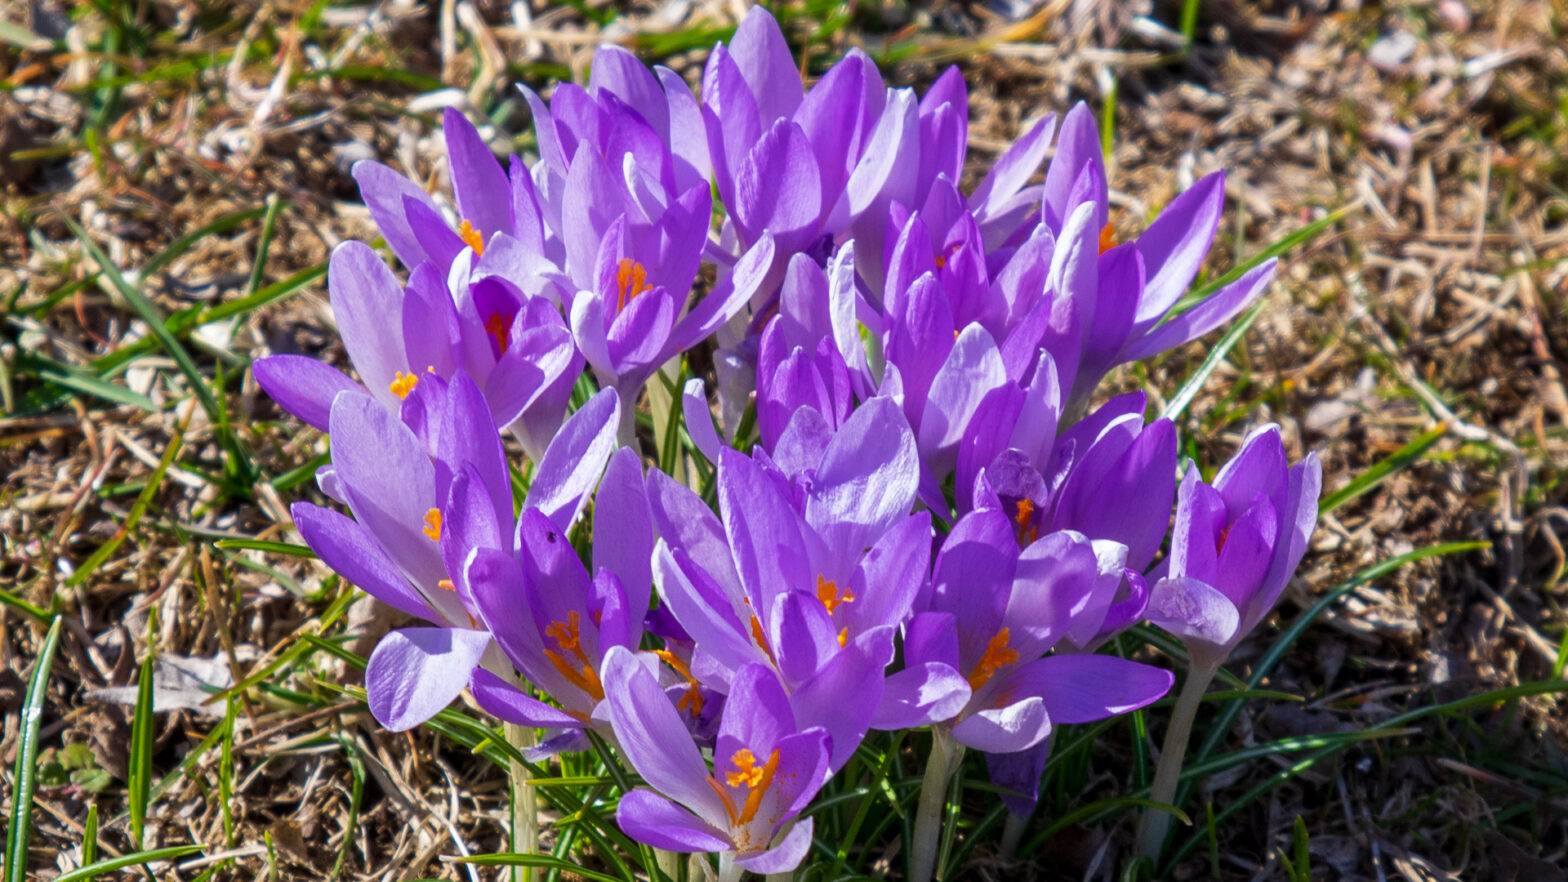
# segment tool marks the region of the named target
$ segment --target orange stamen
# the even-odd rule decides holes
[[[390,391],[401,399],[405,398],[414,389],[418,382],[418,377],[411,373],[399,371],[388,387]]]
[[[773,781],[780,759],[779,749],[774,749],[762,769],[756,775],[754,782],[750,783],[747,797],[737,821],[741,825],[749,823],[756,815],[763,797]],[[745,749],[745,754],[750,758],[751,752]],[[737,751],[737,757],[742,753]]]
[[[476,257],[482,256],[485,245],[484,239],[481,233],[473,227],[469,220],[464,219],[461,223],[457,233],[462,241],[474,251]]]
[[[1118,243],[1113,225],[1108,221],[1101,230],[1099,240],[1099,253],[1104,253],[1117,245]]]
[[[427,511],[423,521],[425,525],[422,531],[431,541],[439,541],[441,537],[442,524],[443,520],[441,512],[436,508],[432,508]]]
[[[770,661],[776,665],[776,660],[768,644],[760,621],[756,615],[752,614],[750,618],[750,623],[751,633],[758,646],[766,653]]]
[[[603,700],[605,696],[602,683],[581,646],[580,639],[580,614],[571,610],[566,623],[552,622],[545,630],[545,635],[556,643],[560,653],[547,649],[543,650],[554,667],[570,682],[597,700]],[[561,653],[569,653],[580,663],[580,667],[574,667]]]
[[[819,575],[817,582],[817,596],[831,616],[837,608],[840,604],[855,602],[857,596],[847,589],[840,594],[836,583]]]
[[[506,320],[500,313],[490,315],[485,324],[485,331],[496,340],[500,354],[504,354],[507,350],[509,341],[509,334]]]
[[[1016,505],[1015,521],[1018,525],[1017,538],[1020,545],[1027,545],[1038,539],[1039,532],[1038,526],[1030,523],[1036,507],[1032,500],[1026,498],[1018,501]]]
[[[455,591],[455,586],[452,580],[446,579],[441,579],[437,584],[440,589],[451,591]]]
[[[841,648],[846,646],[848,638],[848,627],[842,628],[837,636],[838,642]]]
[[[647,274],[646,270],[641,264],[629,258],[623,258],[619,261],[616,277],[618,289],[618,311],[623,310],[629,302],[649,288],[646,281]]]
[[[1011,629],[1003,627],[991,638],[984,653],[967,678],[973,690],[977,691],[1002,668],[1017,662],[1020,654],[1008,647]]]
[[[692,674],[687,664],[681,659],[668,650],[655,650],[655,654],[686,680],[688,685],[686,693],[677,702],[677,710],[686,710],[689,706],[693,716],[700,716],[705,706],[705,700],[701,693],[699,683]]]

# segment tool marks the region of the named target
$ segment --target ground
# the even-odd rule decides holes
[[[364,4],[12,1],[0,16],[0,543],[0,674],[6,818],[13,815],[26,688],[53,614],[63,627],[44,698],[27,877],[45,879],[115,854],[200,844],[151,865],[157,878],[467,878],[476,871],[448,859],[503,849],[505,777],[461,732],[387,734],[364,712],[354,662],[394,620],[289,548],[288,502],[320,497],[309,477],[326,450],[323,437],[276,410],[249,377],[248,360],[272,352],[311,352],[344,363],[325,301],[324,260],[337,241],[376,236],[347,171],[358,158],[379,157],[434,185],[445,174],[434,126],[444,105],[464,108],[502,151],[532,149],[527,108],[512,86],[582,78],[597,42],[618,41],[696,81],[708,48],[734,24],[738,3]],[[1311,550],[1270,627],[1241,648],[1227,668],[1267,690],[1213,737],[1223,762],[1184,805],[1194,816],[1172,879],[1563,879],[1568,861],[1568,740],[1558,691],[1568,645],[1564,590],[1568,397],[1558,365],[1568,330],[1568,7],[1559,2],[1095,2],[886,5],[808,0],[775,9],[812,75],[854,45],[873,54],[892,83],[922,87],[953,62],[971,83],[971,179],[1033,118],[1087,100],[1112,138],[1113,224],[1128,237],[1196,176],[1226,169],[1227,213],[1207,278],[1270,247],[1282,247],[1283,265],[1262,311],[1179,418],[1184,445],[1204,464],[1222,462],[1250,426],[1277,420],[1294,457],[1315,449],[1324,460],[1326,508]],[[1017,864],[1001,859],[993,830],[963,829],[958,878],[1114,878],[1131,834],[1131,814],[1094,807],[1146,781],[1150,745],[1125,723],[1066,759],[1031,834]],[[1201,364],[1220,334],[1114,379],[1165,401]],[[991,810],[985,791],[965,794],[975,818]],[[1199,719],[1198,744],[1214,729],[1218,703]],[[903,865],[881,852],[861,868]]]

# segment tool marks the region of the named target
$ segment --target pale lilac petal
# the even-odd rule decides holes
[[[352,240],[339,245],[333,252],[328,269],[329,297],[340,335],[357,372],[371,393],[387,407],[396,407],[400,399],[388,388],[399,372],[409,368],[400,322],[394,318],[401,315],[403,291],[390,270],[368,245]]]
[[[1136,247],[1149,273],[1136,312],[1137,331],[1141,332],[1160,320],[1180,298],[1197,274],[1217,231],[1224,203],[1224,174],[1221,170],[1206,176],[1174,199],[1136,240]]]
[[[766,124],[776,119],[791,117],[803,99],[803,88],[797,66],[777,22],[767,10],[760,6],[752,6],[729,42],[729,50],[747,84],[756,97],[760,118]]]
[[[732,850],[733,846],[727,835],[699,818],[688,810],[649,790],[639,788],[622,796],[617,809],[616,824],[632,839],[663,850],[686,853],[712,853]]]
[[[474,668],[469,685],[474,699],[484,711],[506,723],[539,728],[582,728],[584,722],[560,709],[541,702],[484,668]]]
[[[429,259],[423,245],[410,229],[404,207],[405,199],[412,199],[423,203],[434,211],[434,204],[429,195],[412,181],[383,164],[372,160],[363,160],[354,164],[351,173],[358,184],[361,196],[383,237],[405,267],[412,269]]]
[[[575,522],[593,489],[598,483],[605,461],[615,448],[620,416],[619,401],[614,389],[603,389],[567,420],[539,463],[525,501],[525,507],[537,508],[564,530],[568,530]]]
[[[443,116],[443,128],[454,195],[459,214],[487,239],[496,232],[511,232],[513,225],[511,184],[494,154],[465,116],[455,108],[447,107]]]
[[[860,406],[833,437],[818,466],[805,509],[806,520],[839,547],[859,552],[871,546],[880,536],[910,513],[918,488],[918,457],[913,435],[899,406],[889,398],[878,397]]]
[[[1071,192],[1086,167],[1092,165],[1097,173],[1097,185],[1094,192],[1088,194],[1096,207],[1095,214],[1099,221],[1092,226],[1097,238],[1108,208],[1108,194],[1105,188],[1104,159],[1098,126],[1086,103],[1080,101],[1072,107],[1063,120],[1054,155],[1046,174],[1043,207],[1046,222],[1059,231],[1065,226],[1069,214],[1076,206],[1071,201]]]
[[[1164,578],[1153,586],[1146,615],[1149,621],[1170,632],[1188,644],[1189,653],[1196,655],[1201,651],[1211,657],[1221,657],[1238,638],[1239,614],[1234,604],[1219,591],[1205,582],[1188,578]]]
[[[594,569],[609,568],[626,588],[646,595],[652,584],[651,563],[654,541],[654,529],[639,456],[633,448],[620,448],[610,457],[595,497],[595,514],[593,552]]]
[[[736,864],[753,873],[764,875],[792,872],[805,859],[810,849],[814,827],[814,818],[808,817],[795,824],[777,846],[759,852],[749,853],[736,859]]]
[[[491,639],[488,632],[442,628],[409,628],[387,634],[373,652],[366,669],[366,688],[369,707],[376,720],[386,729],[396,732],[410,729],[431,718],[453,701],[467,684],[471,673],[478,665]]]
[[[1051,730],[1051,721],[1043,699],[1031,696],[998,708],[984,708],[969,715],[952,728],[953,737],[961,743],[978,750],[995,753],[1011,753],[1031,748],[1044,740]]]
[[[893,731],[937,723],[951,718],[961,711],[971,698],[971,689],[966,679],[955,669],[939,662],[926,662],[891,675],[886,680],[882,698],[870,726],[878,730]]]
[[[713,417],[706,398],[704,381],[700,377],[689,379],[683,388],[682,399],[683,414],[689,435],[699,452],[711,462],[716,463],[722,443],[715,428]]]
[[[1027,133],[1018,139],[996,160],[991,169],[969,197],[969,206],[982,221],[992,219],[1037,171],[1050,147],[1056,124],[1056,115],[1050,114],[1036,122]]]
[[[1075,724],[1092,722],[1148,706],[1166,695],[1175,679],[1169,670],[1106,655],[1068,653],[1049,656],[1020,667],[1011,674],[1006,685],[1021,694],[1037,695],[1043,699],[1051,719],[1055,724]]]
[[[1278,263],[1278,258],[1271,258],[1246,273],[1202,302],[1153,329],[1145,336],[1130,343],[1118,359],[1123,362],[1144,359],[1196,339],[1224,324],[1264,293],[1272,279]]]
[[[300,501],[291,506],[290,513],[304,541],[322,561],[346,580],[377,599],[407,614],[431,620],[435,615],[422,596],[411,587],[376,540],[362,525],[339,513]]]
[[[332,399],[341,391],[364,392],[363,388],[337,369],[315,359],[297,355],[274,355],[254,361],[252,365],[253,374],[259,386],[284,410],[319,430],[327,431]]]

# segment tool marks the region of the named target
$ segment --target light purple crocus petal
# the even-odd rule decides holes
[[[889,398],[877,397],[859,407],[832,438],[817,470],[805,508],[806,521],[832,541],[836,548],[854,551],[857,556],[909,513],[918,489],[918,457],[913,434],[899,406]]]
[[[1036,697],[1029,697],[998,708],[984,708],[965,718],[953,727],[952,733],[955,739],[968,746],[983,751],[997,753],[1010,753],[1028,749],[1042,742],[1051,730],[1051,721],[1043,699]]]
[[[796,688],[790,699],[797,723],[802,727],[821,726],[831,738],[830,771],[838,772],[854,753],[869,727],[879,705],[885,680],[883,672],[893,656],[892,628],[880,628],[864,633],[830,658],[817,673]]]
[[[810,470],[816,470],[834,436],[834,432],[824,416],[814,408],[804,407],[794,411],[771,450],[773,461],[787,476],[799,476]]]
[[[778,845],[760,852],[748,853],[736,859],[736,864],[753,873],[764,875],[791,872],[804,860],[810,849],[814,827],[814,818],[808,817],[795,824]]]
[[[443,128],[454,195],[459,214],[486,238],[497,232],[510,232],[513,227],[510,182],[494,154],[462,112],[449,106],[443,113]]]
[[[1096,206],[1093,228],[1096,235],[1104,224],[1108,206],[1103,153],[1098,127],[1086,103],[1080,101],[1072,107],[1063,119],[1054,157],[1046,173],[1043,208],[1045,220],[1053,229],[1062,229],[1075,205],[1068,200],[1085,167],[1092,165],[1097,173],[1097,184],[1089,196]]]
[[[540,728],[581,728],[584,724],[581,720],[559,709],[546,704],[530,696],[512,684],[483,668],[474,668],[468,685],[475,700],[483,710],[502,721],[516,725]]]
[[[596,493],[593,556],[594,569],[607,568],[617,576],[625,587],[645,594],[651,585],[651,561],[654,544],[654,531],[639,454],[632,448],[621,448],[611,455]]]
[[[337,369],[317,360],[303,356],[286,354],[266,357],[253,362],[252,370],[257,383],[282,409],[321,431],[327,431],[331,402],[339,391],[364,391],[362,387]]]
[[[1137,308],[1135,328],[1140,333],[1158,322],[1183,294],[1199,270],[1217,231],[1224,203],[1224,174],[1221,170],[1206,176],[1174,199],[1136,240],[1136,249],[1142,257],[1149,276]]]
[[[1036,172],[1050,147],[1056,124],[1056,115],[1050,114],[1036,122],[1027,133],[1018,139],[999,157],[985,177],[969,197],[969,206],[981,220],[990,219],[1000,212]]]
[[[487,632],[462,629],[436,628],[409,628],[387,634],[373,652],[366,669],[366,688],[369,707],[376,720],[385,728],[395,732],[410,729],[431,718],[459,695],[468,682],[470,674],[479,663],[491,638]]]
[[[704,381],[700,378],[692,378],[683,386],[682,399],[683,415],[688,432],[699,452],[711,462],[716,462],[722,444],[715,428],[713,417],[706,398]]]
[[[1282,503],[1287,476],[1287,459],[1278,424],[1266,424],[1249,432],[1236,455],[1218,470],[1211,485],[1222,501],[1226,520],[1233,521],[1241,517],[1259,494]]]
[[[691,557],[695,563],[722,583],[738,587],[740,583],[735,574],[723,525],[710,507],[693,491],[657,469],[649,469],[646,479],[647,491],[657,533],[671,548],[679,548]]]
[[[659,685],[652,671],[629,649],[616,646],[607,651],[601,665],[601,675],[606,686],[609,719],[623,754],[633,767],[653,788],[696,812],[699,817],[715,827],[728,826],[728,817],[721,800],[708,784],[709,770],[674,706]]]
[[[1083,486],[1084,493],[1075,499],[1076,510],[1064,521],[1059,509],[1058,524],[1071,527],[1095,539],[1114,539],[1128,547],[1128,566],[1141,570],[1148,566],[1164,539],[1175,490],[1175,469],[1177,458],[1177,442],[1174,424],[1162,419],[1147,426],[1094,487]],[[1120,500],[1119,504],[1107,505],[1106,500]]]
[[[1197,579],[1185,578],[1166,578],[1158,581],[1152,588],[1146,616],[1148,620],[1182,639],[1195,661],[1201,656],[1207,661],[1221,661],[1238,636],[1239,613],[1233,603],[1214,587]]]
[[[491,503],[497,524],[509,524],[513,516],[509,474],[501,438],[492,418],[488,402],[479,388],[466,373],[459,372],[452,376],[448,384],[448,396],[438,457],[448,463],[462,463],[472,467],[483,482]]]
[[[295,525],[306,543],[324,563],[348,581],[384,603],[410,615],[430,620],[435,615],[422,596],[411,587],[372,535],[361,525],[340,513],[300,501],[289,508]]]
[[[938,662],[924,662],[895,673],[886,679],[882,698],[871,723],[872,728],[888,731],[917,727],[949,719],[961,711],[970,699],[972,692],[967,680],[957,671],[948,665]]]
[[[737,574],[756,615],[772,613],[775,596],[785,591],[814,586],[809,561],[800,552],[807,547],[802,530],[802,519],[773,476],[765,472],[757,462],[741,453],[721,449],[718,472],[718,500]]]
[[[328,279],[329,297],[341,337],[356,370],[373,395],[387,407],[396,407],[400,399],[389,388],[397,373],[409,369],[401,324],[393,318],[401,315],[403,291],[392,272],[364,242],[348,241],[335,248],[329,262]]]
[[[1274,605],[1306,551],[1317,522],[1323,469],[1316,453],[1310,453],[1289,472],[1279,542],[1276,548],[1273,563],[1265,580],[1246,608],[1243,621],[1250,632]]]
[[[670,132],[670,120],[664,92],[655,76],[642,61],[626,49],[606,42],[598,47],[593,57],[588,86],[592,94],[603,88],[617,96],[641,115],[662,139],[668,139]]]
[[[1007,382],[1006,371],[992,337],[979,324],[972,324],[962,330],[951,351],[932,381],[927,405],[921,413],[918,440],[923,459],[937,475],[945,475],[955,462],[957,447],[985,396]]]
[[[692,563],[692,558],[681,549],[671,549],[662,539],[654,551],[654,577],[662,607],[669,610],[682,627],[716,663],[733,671],[746,664],[766,660],[765,654],[753,641],[745,624],[740,621],[733,610],[736,601],[713,581],[706,571]]]
[[[423,203],[434,211],[434,203],[426,192],[407,178],[381,163],[373,160],[363,160],[354,164],[351,173],[359,187],[361,196],[382,235],[404,266],[411,269],[429,259],[424,247],[409,227],[404,206],[404,199],[412,199]]]
[[[1174,678],[1169,670],[1106,655],[1066,653],[1051,655],[1019,667],[1008,677],[1007,686],[1023,694],[1039,695],[1044,700],[1051,719],[1055,724],[1074,724],[1091,722],[1145,707],[1163,697],[1170,689]]]
[[[573,525],[601,475],[605,461],[615,448],[620,415],[620,404],[614,389],[603,389],[567,420],[539,463],[524,506],[537,508],[565,531]]]
[[[1130,343],[1119,359],[1124,362],[1140,360],[1194,340],[1221,326],[1264,293],[1278,265],[1278,258],[1271,258],[1246,273],[1202,302],[1150,331],[1147,335]]]
[[[730,275],[726,277],[680,320],[671,334],[667,352],[672,355],[694,346],[736,315],[753,297],[768,277],[775,252],[775,244],[771,234],[764,232],[755,244],[738,259]]]
[[[684,79],[667,67],[657,66],[655,71],[663,88],[668,111],[670,146],[673,155],[677,187],[684,188],[700,184],[706,186],[712,175],[706,131],[700,106]]]
[[[1262,584],[1274,558],[1281,527],[1278,514],[1267,497],[1259,495],[1252,506],[1228,528],[1216,559],[1213,586],[1232,601],[1239,610],[1246,611],[1253,595]]]
[[[787,118],[793,115],[803,99],[803,89],[798,68],[776,20],[764,7],[752,6],[729,42],[729,50],[747,84],[756,97],[761,120],[766,124],[777,118]]]
[[[663,850],[686,853],[709,853],[730,851],[733,847],[728,835],[697,817],[688,810],[649,790],[639,788],[624,795],[618,804],[616,822],[626,834],[637,841]]]
[[[823,212],[820,174],[811,145],[798,125],[781,118],[766,129],[760,141],[747,154],[736,174],[735,201],[729,204],[733,218],[745,240],[754,240],[764,230],[771,232],[780,251],[790,253],[803,247],[817,233],[817,223]]]
[[[364,395],[342,392],[335,398],[329,421],[335,467],[356,518],[379,541],[412,582],[429,590],[446,576],[437,544],[424,533],[427,513],[438,505],[434,469],[428,454],[414,434],[398,418]]]

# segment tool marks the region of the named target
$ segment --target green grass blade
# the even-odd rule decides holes
[[[1415,461],[1450,431],[1448,423],[1444,422],[1414,439],[1364,471],[1348,484],[1325,498],[1320,505],[1320,513],[1330,512],[1341,505],[1368,492],[1392,474]]]
[[[126,404],[152,412],[158,412],[159,408],[151,399],[126,387],[109,382],[89,372],[78,369],[30,352],[18,352],[14,361],[17,371],[80,393],[87,394],[117,404]]]
[[[73,588],[86,580],[104,561],[108,559],[135,529],[155,494],[161,486],[168,469],[183,445],[183,435],[178,429],[165,450],[157,467],[143,488],[121,528],[106,542],[95,551],[64,583]]]
[[[276,221],[283,203],[275,191],[267,197],[265,208],[266,212],[253,266],[246,288],[246,295],[252,295],[258,290],[265,267],[271,241],[274,235]]]
[[[1177,315],[1189,309],[1267,260],[1285,253],[1293,248],[1310,240],[1324,230],[1361,208],[1358,202],[1343,207],[1277,240],[1221,276],[1200,286],[1181,299],[1171,311],[1170,315]]]
[[[570,873],[595,882],[622,882],[621,878],[590,870],[552,855],[499,853],[462,858],[458,862],[483,866],[532,867],[557,870]]]
[[[61,215],[64,221],[110,282],[143,321],[147,323],[152,333],[166,353],[171,357],[187,379],[200,404],[214,423],[222,422],[221,410],[191,356],[169,329],[156,308],[149,300],[125,280],[113,263],[91,239],[78,223],[68,215]]]
[[[292,543],[238,538],[221,539],[215,543],[217,548],[228,550],[255,550],[269,553],[299,557],[310,558],[315,556],[314,552],[305,546]]]
[[[1231,327],[1208,353],[1198,367],[1167,402],[1161,416],[1176,421],[1187,408],[1210,376],[1255,322],[1261,313],[1265,304],[1261,301],[1256,303],[1238,320]]]
[[[44,700],[51,669],[64,619],[56,615],[41,646],[23,703],[19,743],[17,748],[14,778],[16,790],[13,795],[11,820],[8,829],[6,845],[5,882],[24,882],[28,879],[27,868],[28,846],[31,829],[31,813],[38,769],[39,736]]]
[[[152,755],[155,736],[155,703],[153,685],[156,656],[150,647],[139,672],[137,701],[134,711],[128,767],[127,799],[132,831],[132,839],[138,849],[144,842],[145,823],[152,789]]]
[[[140,866],[159,861],[175,860],[204,850],[207,846],[199,844],[191,844],[137,852],[96,862],[56,877],[55,882],[84,882],[130,867]]]

